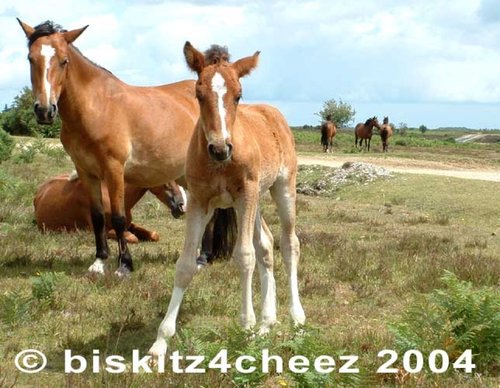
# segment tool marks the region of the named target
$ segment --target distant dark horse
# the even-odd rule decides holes
[[[327,117],[327,121],[321,125],[321,143],[323,147],[324,152],[332,152],[332,145],[334,136],[336,135],[337,129],[335,125],[331,120],[331,116],[329,114]]]
[[[359,147],[361,147],[363,140],[365,140],[365,147],[369,152],[370,148],[370,144],[373,133],[373,127],[375,126],[380,130],[380,125],[378,122],[377,117],[368,118],[365,123],[358,123],[355,128],[355,147],[358,148],[358,137],[359,139]]]
[[[383,148],[383,152],[387,152],[388,150],[388,140],[392,135],[392,128],[390,124],[389,123],[389,119],[388,117],[384,117],[383,124],[381,127],[380,132]]]

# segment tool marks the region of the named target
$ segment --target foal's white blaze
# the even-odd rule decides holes
[[[55,50],[52,46],[48,45],[42,45],[41,48],[41,54],[44,58],[44,87],[47,99],[46,104],[50,104],[51,88],[51,86],[49,80],[49,75],[50,63],[51,59],[55,54]]]
[[[220,73],[216,72],[213,77],[211,83],[213,91],[217,94],[217,104],[218,112],[220,117],[221,125],[221,129],[224,140],[226,140],[229,136],[226,125],[225,116],[226,118],[226,111],[225,111],[223,98],[227,91],[224,78],[222,77]]]

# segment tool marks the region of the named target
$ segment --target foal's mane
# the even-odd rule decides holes
[[[216,44],[212,44],[209,49],[207,49],[204,53],[205,60],[208,65],[219,64],[224,62],[229,63],[230,57],[227,46],[221,46]]]
[[[53,22],[53,21],[48,20],[34,27],[34,31],[28,40],[28,47],[30,47],[38,38],[51,35],[55,33],[59,33],[68,32],[62,26]],[[84,56],[78,48],[72,44],[69,45],[76,50],[78,54],[82,56],[85,60],[99,68],[107,72],[112,75],[114,74],[105,68],[101,66]]]
[[[365,125],[367,126],[370,125],[370,122],[373,121],[373,118],[369,118],[365,121]]]

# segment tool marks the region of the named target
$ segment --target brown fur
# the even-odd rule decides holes
[[[183,252],[176,264],[174,288],[166,316],[159,328],[157,340],[150,350],[153,355],[166,354],[166,339],[175,334],[175,322],[184,291],[197,271],[196,263],[192,260],[202,236],[203,229],[216,208],[235,207],[238,234],[233,256],[240,269],[242,288],[241,324],[247,329],[255,325],[255,316],[252,303],[252,277],[256,261],[261,275],[262,303],[262,323],[261,330],[266,331],[276,322],[276,311],[273,269],[273,237],[259,211],[259,200],[261,195],[269,190],[277,206],[281,224],[281,236],[280,247],[288,274],[290,289],[290,309],[293,322],[303,324],[305,317],[299,298],[297,283],[297,268],[300,249],[295,230],[295,212],[297,160],[293,135],[285,119],[277,109],[267,105],[240,105],[238,102],[242,92],[239,79],[252,71],[257,65],[259,52],[232,63],[222,61],[216,64],[206,64],[202,54],[187,41],[183,50],[189,67],[198,74],[196,93],[200,106],[200,115],[189,147],[186,165],[186,178],[190,195],[190,204],[187,210],[187,222]]]
[[[37,191],[34,201],[35,218],[40,231],[74,231],[80,229],[92,229],[92,223],[90,215],[90,199],[85,191],[80,180],[70,180],[67,174],[51,178],[40,185]],[[151,192],[174,212],[172,199],[175,195],[177,203],[182,196],[176,183],[171,181],[169,184],[149,189],[138,188],[129,184],[125,185],[125,206],[127,218],[127,227],[126,238],[128,243],[136,243],[140,241],[159,241],[159,236],[157,232],[148,230],[132,223],[132,217],[131,210],[147,191]],[[102,188],[103,205],[106,217],[106,228],[109,238],[116,238],[116,234],[111,228],[111,211],[108,190],[103,183]]]
[[[109,189],[113,228],[117,231],[118,239],[120,268],[133,269],[131,257],[123,236],[125,221],[125,206],[124,202],[125,182],[140,187],[155,187],[183,176],[188,145],[199,113],[199,108],[194,96],[194,81],[184,81],[156,87],[138,87],[127,85],[109,72],[86,59],[72,44],[87,27],[79,29],[42,36],[31,42],[29,50],[33,94],[38,105],[37,117],[40,122],[51,122],[56,105],[62,120],[61,142],[74,163],[82,183],[90,197],[96,241],[96,258],[105,259],[108,255],[103,224],[104,213],[101,190],[101,180]],[[52,46],[55,50],[48,76],[52,87],[52,93],[48,102],[44,90],[44,59],[40,54],[41,44]],[[35,29],[19,21],[28,39],[34,34]]]
[[[393,132],[392,127],[389,122],[389,118],[385,117],[383,121],[383,123],[380,130],[380,134],[382,142],[383,148],[383,152],[388,152],[388,140],[392,135]]]
[[[377,117],[368,118],[365,123],[358,123],[355,128],[355,147],[358,148],[358,137],[359,139],[359,146],[361,147],[363,140],[365,141],[365,147],[369,152],[370,148],[371,139],[373,134],[373,128],[374,126],[380,129],[380,125],[378,122]]]
[[[321,143],[323,147],[324,152],[331,152],[332,150],[333,139],[336,134],[337,130],[336,126],[331,120],[327,120],[321,127]]]

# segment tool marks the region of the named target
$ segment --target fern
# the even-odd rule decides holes
[[[471,283],[459,280],[453,273],[446,271],[441,280],[444,285],[444,289],[434,290],[431,294],[420,297],[403,315],[398,322],[393,323],[390,328],[395,335],[395,346],[401,353],[411,349],[418,349],[427,354],[436,349],[443,349],[449,354],[452,361],[467,349],[471,349],[479,371],[494,370],[500,357],[500,300],[498,291],[491,288],[474,289]]]

